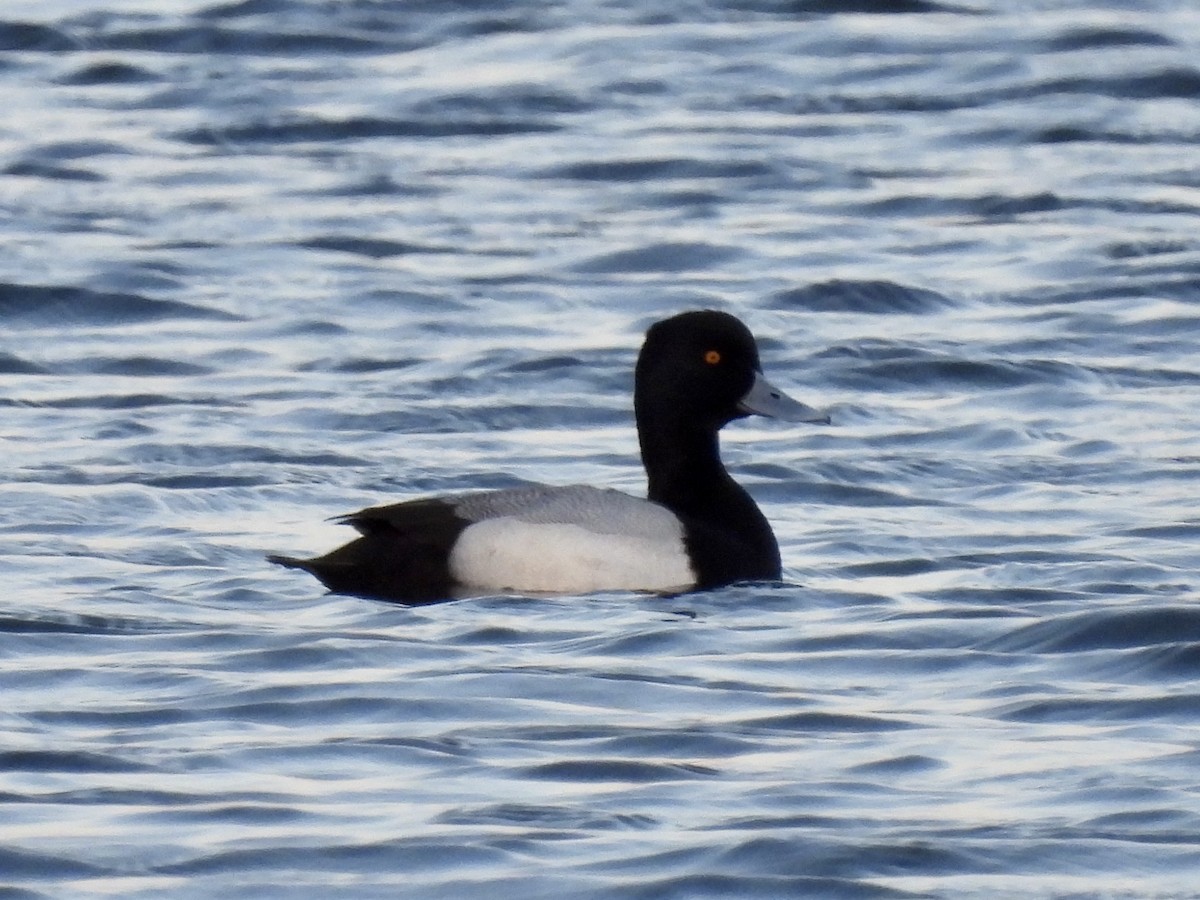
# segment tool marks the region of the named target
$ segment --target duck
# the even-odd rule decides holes
[[[779,581],[782,561],[773,529],[751,496],[725,469],[719,451],[719,432],[729,423],[753,414],[792,422],[829,424],[829,413],[789,397],[764,377],[757,343],[750,329],[734,315],[718,310],[689,310],[653,323],[647,331],[635,364],[634,416],[647,485],[646,498],[597,486],[529,484],[518,487],[420,498],[365,509],[334,519],[357,530],[356,539],[313,559],[271,554],[270,562],[313,575],[332,593],[417,605],[489,594],[574,595],[612,591],[676,594],[712,589],[744,581]]]

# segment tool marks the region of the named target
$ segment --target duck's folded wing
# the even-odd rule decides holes
[[[583,486],[549,487],[541,485],[456,497],[455,513],[470,522],[451,549],[449,568],[457,582],[486,590],[512,590],[533,592],[578,593],[605,590],[673,591],[694,585],[696,578],[686,553],[683,526],[671,512],[660,505],[616,491]]]

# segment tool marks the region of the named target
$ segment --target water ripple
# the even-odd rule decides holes
[[[0,135],[0,374],[0,563],[6,579],[0,618],[0,895],[17,897],[526,898],[1193,896],[1198,875],[1195,722],[1200,623],[1196,616],[1198,316],[1197,17],[1185,3],[978,5],[932,0],[700,0],[688,4],[215,1],[100,9],[11,0],[0,27],[7,128]],[[776,529],[788,579],[684,596],[480,597],[415,609],[336,596],[265,561],[267,551],[323,551],[350,536],[327,518],[377,502],[543,481],[646,490],[632,420],[631,369],[646,326],[690,306],[728,309],[758,333],[764,372],[789,393],[833,410],[830,428],[746,419],[722,432],[723,455]]]

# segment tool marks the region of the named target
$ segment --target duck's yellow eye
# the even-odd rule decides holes
[[[722,357],[720,352],[716,350],[708,350],[704,355],[705,362],[710,365],[715,365],[721,362]]]

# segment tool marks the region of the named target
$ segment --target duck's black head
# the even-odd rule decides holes
[[[685,312],[653,324],[647,332],[635,369],[635,406],[640,420],[645,415],[692,423],[705,431],[716,431],[731,420],[749,414],[739,403],[750,391],[760,370],[759,353],[754,337],[745,325],[735,317],[721,311],[703,310]]]
[[[713,433],[734,419],[753,414],[804,422],[828,422],[828,414],[798,402],[772,386],[763,376],[756,341],[747,327],[736,317],[718,310],[689,311],[655,323],[647,332],[635,370],[635,406],[640,428],[668,422]]]

